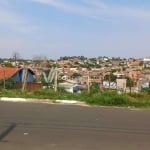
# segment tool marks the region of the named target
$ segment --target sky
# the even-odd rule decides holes
[[[36,57],[44,57],[48,59],[57,59],[64,56],[84,56],[89,58],[102,56],[128,58],[139,58],[150,57],[150,0],[0,0],[0,48],[1,58],[11,58],[15,52],[19,53],[20,57],[26,59],[32,59]]]

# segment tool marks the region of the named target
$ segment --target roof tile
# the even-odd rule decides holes
[[[0,67],[0,80],[6,79],[10,78],[20,70],[20,68],[16,68],[4,67]]]

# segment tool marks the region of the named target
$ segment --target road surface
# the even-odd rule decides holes
[[[150,110],[146,110],[122,108],[88,107],[79,106],[63,105],[44,104],[28,103],[20,103],[0,102],[0,150],[146,150],[150,149]]]

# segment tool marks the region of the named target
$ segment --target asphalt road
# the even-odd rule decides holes
[[[0,102],[0,150],[150,150],[150,110],[134,110],[122,108],[113,108],[91,107],[64,105],[43,104],[19,103]]]

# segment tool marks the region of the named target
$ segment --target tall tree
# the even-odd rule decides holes
[[[134,85],[134,80],[133,80],[129,77],[125,78],[127,79],[127,87],[129,87],[130,91],[130,95],[131,93],[131,91],[133,90],[131,90]]]
[[[12,56],[14,61],[15,61],[15,67],[17,64],[17,60],[20,59],[20,54],[17,52],[13,52]]]

